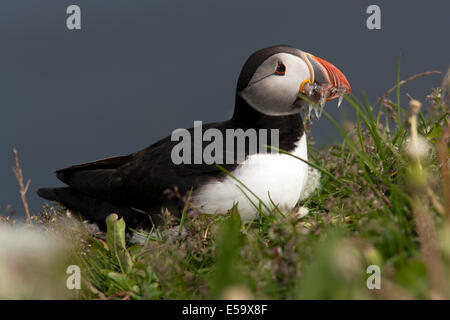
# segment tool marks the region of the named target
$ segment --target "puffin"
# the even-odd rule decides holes
[[[234,111],[229,120],[201,125],[202,134],[212,130],[217,135],[226,137],[227,132],[247,132],[251,130],[258,132],[276,132],[276,135],[256,135],[256,143],[267,146],[276,145],[277,149],[286,152],[274,152],[274,148],[252,148],[255,139],[245,139],[245,148],[238,149],[237,144],[222,143],[222,149],[216,149],[217,155],[232,154],[231,161],[195,161],[193,152],[184,153],[189,161],[180,162],[173,159],[174,151],[180,141],[173,138],[173,134],[137,152],[67,167],[56,171],[56,176],[67,186],[54,188],[40,188],[36,193],[44,199],[56,202],[102,229],[106,228],[105,219],[112,212],[123,218],[128,228],[150,229],[161,224],[165,210],[180,218],[187,198],[192,207],[204,214],[225,214],[235,205],[243,221],[252,220],[257,216],[262,203],[265,207],[293,209],[297,204],[308,180],[308,165],[299,159],[308,160],[307,142],[301,110],[315,110],[319,116],[326,102],[338,98],[340,103],[344,95],[351,93],[351,88],[344,74],[330,62],[288,45],[277,45],[261,49],[251,54],[241,69],[236,88]],[[186,130],[190,135],[192,149],[198,140],[194,141],[195,131],[200,128],[194,127]],[[211,141],[202,138],[200,147],[206,148]],[[237,154],[243,155],[239,160]]]

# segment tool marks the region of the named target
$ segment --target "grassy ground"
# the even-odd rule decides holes
[[[309,209],[309,214],[303,217],[296,212],[283,212],[277,209],[266,210],[264,204],[257,204],[261,212],[259,219],[243,225],[235,207],[227,215],[214,217],[197,214],[188,204],[180,222],[182,233],[169,228],[174,222],[167,216],[167,226],[152,233],[140,233],[146,239],[144,245],[130,244],[125,234],[125,224],[114,215],[108,218],[108,233],[94,237],[84,227],[61,223],[61,210],[55,207],[45,209],[38,223],[52,234],[59,234],[70,242],[69,263],[80,265],[82,273],[82,288],[72,296],[81,299],[200,299],[223,298],[315,299],[428,298],[450,298],[450,187],[448,177],[449,136],[448,84],[431,92],[426,108],[421,109],[419,102],[403,96],[401,102],[399,86],[395,103],[386,97],[372,104],[352,96],[345,99],[355,112],[357,121],[341,126],[326,113],[326,117],[334,123],[343,136],[343,142],[319,151],[310,146],[310,162],[321,174],[319,187],[299,205]],[[368,290],[367,266],[379,266],[381,273],[381,289]]]

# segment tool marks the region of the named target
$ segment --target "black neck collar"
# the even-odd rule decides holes
[[[252,128],[257,129],[278,129],[280,141],[279,142],[280,149],[290,151],[294,149],[296,145],[295,145],[304,134],[304,130],[303,121],[300,112],[291,115],[281,116],[272,116],[266,115],[258,111],[249,105],[243,98],[238,95],[236,95],[235,109],[232,117],[230,120],[235,126],[244,129]]]

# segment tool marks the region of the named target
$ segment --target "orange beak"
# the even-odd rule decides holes
[[[316,57],[311,54],[307,53],[303,53],[303,58],[307,65],[310,70],[311,78],[308,82],[312,84],[315,82],[326,91],[326,101],[329,101],[343,96],[343,95],[351,93],[351,88],[349,83],[347,79],[344,75],[339,69],[329,62],[323,59]]]
[[[312,57],[325,69],[323,73],[327,79],[327,80],[331,87],[330,93],[325,101],[329,101],[339,97],[339,91],[343,94],[347,94],[351,93],[351,87],[348,81],[343,73],[339,69],[329,62],[317,57]]]

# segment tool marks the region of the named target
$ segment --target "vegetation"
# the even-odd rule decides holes
[[[233,208],[225,216],[206,216],[200,214],[187,202],[181,221],[175,221],[165,212],[166,225],[149,233],[138,231],[144,244],[131,244],[126,234],[124,221],[113,214],[107,218],[107,234],[90,232],[87,224],[66,223],[64,211],[57,207],[47,207],[39,220],[31,219],[31,223],[41,225],[46,232],[59,235],[70,242],[71,253],[68,263],[79,265],[82,271],[82,288],[72,297],[82,299],[243,299],[247,298],[290,299],[439,299],[450,298],[450,186],[448,167],[450,129],[449,120],[450,79],[448,74],[441,89],[433,89],[429,97],[430,105],[422,111],[420,103],[407,94],[409,102],[400,101],[400,87],[403,83],[398,80],[396,89],[397,101],[393,102],[385,96],[372,105],[365,97],[363,103],[354,96],[346,97],[346,102],[356,113],[356,123],[339,124],[326,113],[326,117],[337,127],[343,138],[343,143],[318,151],[310,146],[310,163],[321,173],[319,186],[307,199],[299,203],[300,211],[284,212],[279,209],[267,210],[268,204],[256,204],[261,213],[255,221],[242,225],[237,209]],[[381,289],[368,290],[367,284],[369,265],[379,266],[381,273]],[[298,214],[305,211],[308,207],[309,215]],[[181,224],[178,229],[171,228],[175,224]]]

